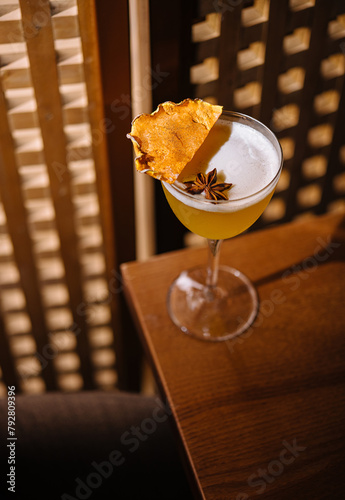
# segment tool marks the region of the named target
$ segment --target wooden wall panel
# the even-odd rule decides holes
[[[204,22],[216,24],[213,15],[221,19],[219,33],[215,30],[213,36],[213,51],[208,49],[207,58],[202,63],[199,57],[195,62],[200,68],[200,82],[195,82],[193,94],[260,119],[275,132],[282,145],[285,159],[284,169],[273,200],[254,227],[258,228],[268,224],[287,221],[291,219],[340,207],[345,204],[341,175],[345,168],[343,160],[334,161],[344,144],[337,127],[342,115],[345,45],[345,4],[338,0],[318,0],[310,2],[299,0],[256,0],[252,2],[212,2],[199,2],[199,12],[204,16],[195,21],[194,32],[200,30]],[[219,68],[227,68],[232,74],[220,70],[216,80],[203,83],[202,65],[206,76],[209,71],[207,60],[211,58],[218,60]],[[202,45],[210,45],[211,39],[194,41],[197,55],[202,53]],[[238,40],[224,41],[238,32]],[[330,162],[330,150],[337,151]],[[233,22],[237,29],[229,29]],[[337,189],[329,188],[336,182]],[[227,55],[222,49],[225,43]],[[194,70],[191,62],[191,75]]]
[[[97,388],[110,389],[125,387],[129,379],[124,355],[120,305],[121,283],[118,272],[119,258],[131,260],[133,250],[123,252],[124,245],[116,252],[117,235],[113,225],[122,215],[113,211],[119,204],[112,199],[107,143],[109,128],[104,118],[96,10],[94,1],[14,0],[0,6],[0,41],[1,121],[0,148],[0,314],[2,327],[0,332],[1,366],[0,388],[14,380],[24,392],[40,392],[49,389],[73,390]],[[132,200],[132,185],[121,186],[121,197]],[[128,162],[131,162],[131,152],[128,144]],[[124,11],[123,23],[129,19]],[[120,159],[115,168],[121,168]]]
[[[253,229],[331,210],[342,209],[345,205],[345,140],[340,126],[343,122],[345,59],[345,3],[341,0],[251,0],[232,1],[224,0],[198,0],[194,4],[194,17],[191,21],[191,39],[183,43],[189,58],[191,88],[187,85],[179,89],[183,97],[199,97],[206,100],[260,119],[273,130],[282,145],[284,156],[284,168],[273,199]],[[162,246],[165,251],[179,246],[184,231],[183,226],[174,227],[174,241]],[[165,40],[155,25],[160,22],[152,15],[152,43],[154,47]],[[158,219],[158,248],[161,240],[168,241],[164,225]],[[157,93],[162,97],[167,87],[163,82]],[[171,71],[175,74],[183,70],[177,63]],[[179,29],[179,23],[175,21],[175,30]],[[176,34],[175,45],[180,40]]]

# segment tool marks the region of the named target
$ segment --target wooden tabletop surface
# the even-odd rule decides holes
[[[252,233],[224,242],[220,261],[241,270],[256,284],[261,304],[256,322],[245,334],[231,341],[210,343],[191,338],[181,333],[168,317],[166,306],[166,296],[169,285],[181,270],[206,262],[206,249],[188,249],[155,257],[144,263],[133,262],[122,266],[126,295],[163,396],[168,398],[188,465],[196,497],[211,500],[243,500],[255,498],[282,500],[312,500],[345,498],[345,362],[345,213],[318,217]]]

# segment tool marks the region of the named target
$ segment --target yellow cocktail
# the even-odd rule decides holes
[[[225,266],[218,266],[220,244],[222,240],[235,236],[243,232],[255,222],[265,209],[271,198],[279,178],[282,166],[282,153],[279,143],[273,133],[258,121],[239,113],[224,112],[210,131],[205,141],[181,173],[175,184],[162,183],[167,200],[178,219],[191,231],[208,239],[210,251],[209,266],[183,271],[170,288],[168,298],[168,310],[173,321],[185,333],[203,340],[219,341],[229,339],[244,332],[255,319],[258,308],[258,297],[255,289],[249,279],[238,270]],[[227,199],[208,199],[208,193],[204,186],[204,180],[212,177],[215,168],[217,172],[217,182],[227,186]],[[201,180],[202,189],[197,185],[198,173]]]
[[[279,177],[281,164],[281,154],[279,144],[272,143],[270,139],[271,132],[260,124],[263,132],[252,127],[252,123],[259,123],[251,120],[249,124],[234,121],[225,112],[211,130],[205,142],[197,152],[192,161],[186,166],[177,182],[173,186],[163,182],[163,188],[168,201],[176,216],[190,231],[209,239],[224,239],[232,237],[243,232],[255,222],[263,212],[270,200]],[[232,182],[232,187],[228,194],[228,200],[214,202],[207,200],[203,194],[197,195],[190,194],[186,191],[184,183],[201,171],[207,173],[213,169],[217,169],[219,177],[225,182]]]
[[[260,216],[268,204],[273,194],[273,190],[261,200],[251,205],[237,211],[225,213],[206,211],[186,205],[176,198],[163,186],[166,197],[173,211],[179,220],[192,232],[209,239],[226,239],[240,234],[253,224]]]

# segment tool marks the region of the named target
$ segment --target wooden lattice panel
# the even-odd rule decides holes
[[[115,388],[117,383],[114,329],[119,328],[116,317],[116,300],[119,287],[114,269],[107,174],[96,37],[93,1],[61,0],[43,1],[9,0],[0,4],[0,140],[1,146],[0,187],[0,352],[1,378],[8,384],[14,383],[25,392],[39,392],[48,389],[77,390],[83,388]]]
[[[224,105],[225,109],[233,109],[260,119],[274,131],[281,143],[284,155],[284,169],[274,197],[256,227],[289,220],[312,213],[319,213],[345,206],[345,164],[344,160],[345,126],[344,79],[345,67],[345,3],[340,0],[276,0],[235,1],[227,0],[199,0],[198,5],[198,18],[192,26],[193,58],[190,74],[195,96]]]

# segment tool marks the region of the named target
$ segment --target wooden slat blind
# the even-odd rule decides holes
[[[26,300],[26,312],[29,316],[38,349],[42,349],[48,342],[48,329],[44,317],[44,311],[39,290],[38,278],[35,269],[35,262],[27,223],[23,197],[21,191],[19,174],[17,168],[12,138],[7,118],[5,101],[0,86],[0,118],[1,142],[2,146],[1,151],[0,189],[3,206],[6,214],[8,234],[13,246],[13,256],[20,272],[20,283]],[[49,364],[45,375],[47,388],[55,390],[55,383],[51,364]]]
[[[11,0],[0,5],[0,80],[2,89],[0,104],[1,125],[0,204],[0,276],[1,350],[0,363],[3,382],[8,383],[19,378],[19,391],[34,392],[52,389],[73,390],[84,388],[113,388],[121,384],[121,330],[118,318],[118,279],[113,237],[113,228],[103,116],[94,1]],[[9,348],[13,364],[6,362]]]

